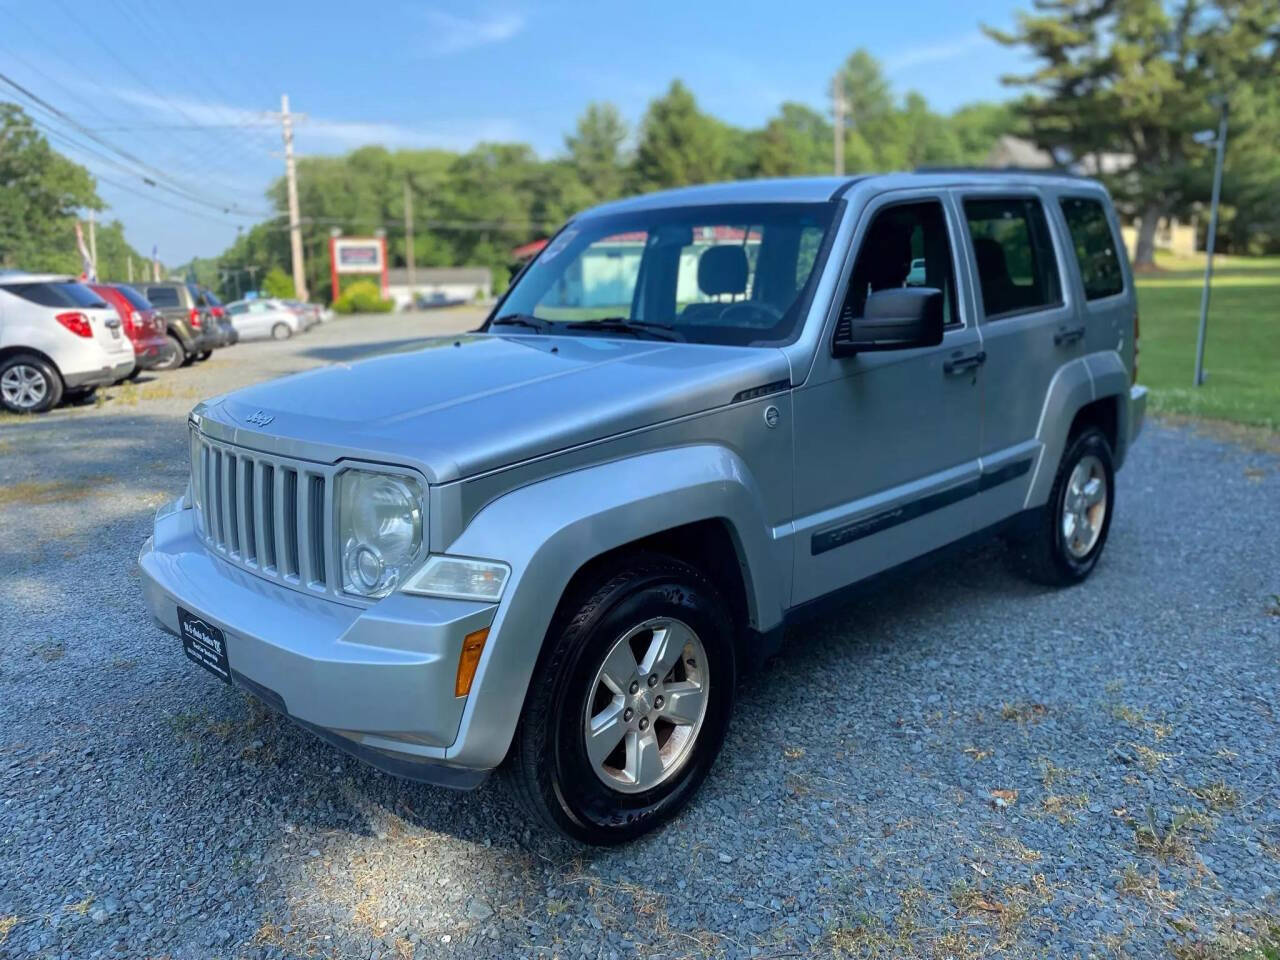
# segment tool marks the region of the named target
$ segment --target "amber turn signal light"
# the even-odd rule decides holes
[[[468,634],[464,638],[458,664],[455,686],[455,697],[463,697],[469,694],[475,673],[489,633],[489,628],[485,628]]]

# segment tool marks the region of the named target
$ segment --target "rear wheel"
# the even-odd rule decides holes
[[[1100,429],[1089,427],[1071,437],[1061,461],[1050,496],[1030,536],[1012,544],[1014,561],[1031,580],[1051,586],[1065,586],[1083,581],[1091,572],[1105,547],[1114,508],[1114,469],[1110,445]]]
[[[272,338],[276,340],[285,340],[291,338],[292,332],[288,325],[282,322],[278,322],[272,328]]]
[[[203,362],[209,358],[212,354],[213,350],[206,350],[199,353],[195,356],[195,360]]]
[[[166,335],[169,348],[164,358],[153,368],[159,370],[173,370],[185,365],[189,362],[187,354],[181,342],[177,337],[170,333]]]
[[[570,837],[591,844],[613,844],[633,839],[670,819],[692,798],[721,748],[732,709],[736,676],[731,622],[723,599],[700,571],[671,557],[637,553],[570,599],[552,627],[530,687],[506,772],[516,795],[543,822]]]
[[[33,354],[15,354],[0,363],[0,402],[6,410],[17,413],[40,413],[48,410],[61,401],[64,386],[61,376],[53,365]]]

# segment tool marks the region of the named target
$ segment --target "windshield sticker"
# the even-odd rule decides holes
[[[543,261],[549,261],[565,250],[577,235],[579,231],[576,229],[566,229],[556,236],[556,237],[547,247],[544,251],[540,259]]]

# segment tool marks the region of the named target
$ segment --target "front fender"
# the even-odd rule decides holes
[[[449,759],[473,767],[496,767],[507,751],[549,623],[569,580],[581,566],[600,554],[640,538],[687,523],[722,518],[730,524],[739,550],[753,625],[766,630],[781,621],[783,580],[757,485],[742,459],[725,447],[705,444],[679,447],[622,459],[543,480],[506,494],[483,508],[447,550],[448,554],[500,559],[510,564],[512,572],[464,710],[458,738],[447,754]]]

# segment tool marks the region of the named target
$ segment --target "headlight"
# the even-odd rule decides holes
[[[437,555],[430,557],[425,565],[405,583],[402,592],[450,598],[497,602],[501,597],[510,569],[506,564],[494,561]]]
[[[421,485],[409,477],[349,469],[338,476],[338,523],[343,590],[354,595],[373,598],[386,596],[403,578],[420,553],[423,542],[423,499]]]

